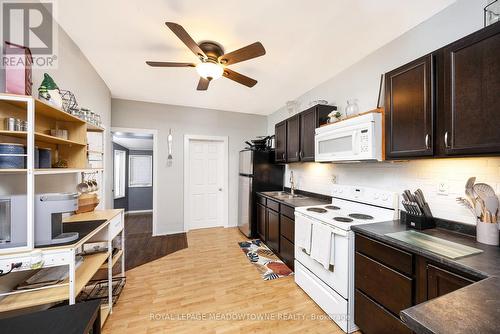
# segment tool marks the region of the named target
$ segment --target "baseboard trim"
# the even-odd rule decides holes
[[[125,214],[128,215],[140,214],[147,213],[153,213],[153,210],[134,210],[130,211],[126,211]]]
[[[188,232],[184,230],[180,230],[182,231],[174,232],[176,231],[171,231],[164,233],[153,234],[153,236],[165,236],[177,234],[184,234]]]

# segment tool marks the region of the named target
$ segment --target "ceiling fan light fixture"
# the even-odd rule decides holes
[[[196,65],[196,69],[199,75],[204,78],[207,79],[212,80],[220,78],[223,76],[224,70],[223,66],[214,62],[206,61],[208,62],[203,62]]]

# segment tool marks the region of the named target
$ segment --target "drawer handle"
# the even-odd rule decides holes
[[[425,145],[427,150],[431,149],[430,148],[430,139],[429,141],[430,137],[428,133],[425,137]]]
[[[446,131],[444,137],[445,148],[449,149],[450,147],[448,140],[448,131]]]

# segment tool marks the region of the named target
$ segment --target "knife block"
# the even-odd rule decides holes
[[[421,216],[414,215],[405,211],[401,210],[400,213],[400,218],[401,222],[407,225],[407,227],[414,229],[421,230],[432,228],[436,226],[434,219],[434,218],[431,217]]]

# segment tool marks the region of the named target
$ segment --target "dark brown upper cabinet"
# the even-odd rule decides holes
[[[435,157],[496,155],[500,154],[500,26],[499,22],[478,31],[397,69],[385,74],[385,138],[387,159],[394,159],[437,156]]]
[[[319,127],[323,124],[326,124],[328,120],[328,114],[335,109],[331,106],[320,105],[312,107],[304,111],[300,114],[301,131],[300,132],[300,150],[299,152],[300,160],[304,162],[313,161],[315,160],[315,129]]]
[[[315,157],[315,143],[314,139],[315,135],[315,129],[322,125],[327,123],[328,119],[328,115],[331,111],[335,110],[335,106],[317,105],[308,109],[281,122],[276,124],[275,129],[276,150],[276,162],[285,162],[314,161]]]
[[[300,149],[300,115],[295,115],[287,120],[287,162],[296,162],[300,161],[300,155],[299,157]]]
[[[440,148],[441,155],[453,155],[500,154],[500,23],[496,23],[451,44],[438,51],[438,79],[442,80],[438,86],[438,116],[437,143]]]
[[[278,162],[282,162],[282,163],[286,162],[287,138],[287,124],[286,120],[275,125],[275,161]]]
[[[386,88],[385,92],[386,155],[386,159],[396,159],[404,157],[432,156],[434,152],[433,147],[433,65],[432,55],[427,55],[390,72],[385,75]]]

